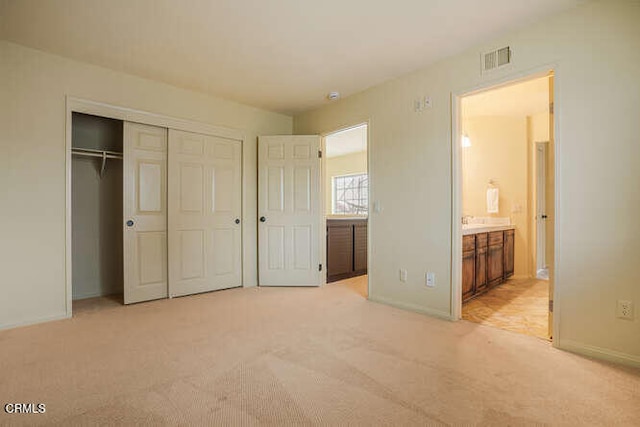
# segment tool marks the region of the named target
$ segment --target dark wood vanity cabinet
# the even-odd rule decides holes
[[[327,267],[327,282],[331,282],[361,275],[367,274],[367,219],[327,219]]]
[[[462,300],[466,301],[501,283],[514,274],[514,246],[515,230],[509,230],[472,234],[463,236],[462,267]]]

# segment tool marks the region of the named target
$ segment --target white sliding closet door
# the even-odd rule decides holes
[[[179,296],[241,286],[241,155],[241,141],[206,135],[174,130],[169,130],[169,272],[170,296]]]
[[[124,122],[124,209],[124,300],[126,304],[168,297],[167,269],[167,129],[134,123]]]
[[[259,285],[264,286],[319,286],[322,282],[320,243],[320,225],[322,220],[320,190],[320,136],[266,136],[259,138],[259,160],[258,164],[259,184],[258,198],[259,220]]]

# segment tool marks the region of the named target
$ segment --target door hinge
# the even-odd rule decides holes
[[[549,112],[550,114],[554,114],[554,103],[552,102],[550,103],[549,104]]]
[[[322,271],[322,264],[319,264],[319,271]]]
[[[554,302],[553,300],[549,300],[549,312],[553,313]]]
[[[320,150],[318,150],[318,158],[322,158],[322,151]]]

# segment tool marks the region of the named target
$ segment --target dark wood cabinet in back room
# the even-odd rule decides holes
[[[336,281],[340,278],[347,277],[353,272],[353,225],[345,221],[332,221],[331,223],[327,220],[327,273],[328,281],[331,281],[331,278],[337,278]]]
[[[367,252],[368,248],[367,241],[367,223],[366,220],[354,224],[354,272],[357,275],[363,275],[367,273]]]
[[[331,282],[361,275],[367,274],[367,219],[327,219],[327,282]]]

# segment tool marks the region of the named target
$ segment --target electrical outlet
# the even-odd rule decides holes
[[[628,300],[617,300],[617,318],[632,320],[633,318],[633,302]]]
[[[427,287],[435,287],[435,273],[431,272],[427,272],[425,276],[425,283]]]
[[[400,280],[402,282],[406,282],[407,280],[408,273],[406,269],[401,269],[399,270]]]

